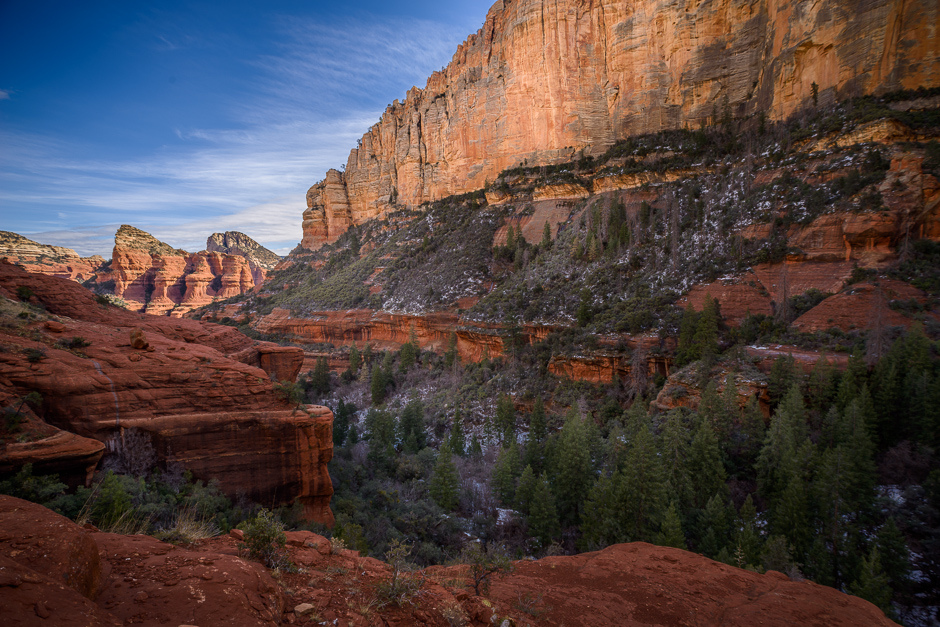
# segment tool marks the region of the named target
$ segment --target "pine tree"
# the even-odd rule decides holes
[[[495,421],[500,440],[504,445],[515,440],[516,418],[515,407],[511,398],[506,394],[501,394],[497,401]]]
[[[720,319],[719,302],[708,295],[705,299],[702,312],[698,320],[692,342],[697,359],[718,355],[718,334]]]
[[[511,223],[507,230],[506,241],[505,248],[511,251],[516,249],[516,237],[513,225]]]
[[[400,368],[401,372],[406,372],[412,368],[415,365],[417,357],[417,352],[416,345],[409,341],[402,345],[400,352]]]
[[[768,394],[770,398],[771,407],[773,410],[797,381],[795,361],[791,355],[777,357],[772,365],[768,378]]]
[[[333,426],[333,438],[334,446],[341,447],[346,441],[350,425],[349,419],[355,412],[355,405],[351,404],[346,404],[341,398],[338,403]]]
[[[744,565],[758,566],[761,552],[762,552],[762,545],[757,512],[750,493],[738,513],[738,518],[733,542],[741,554],[744,560]]]
[[[385,402],[389,378],[387,372],[381,366],[377,365],[372,368],[370,388],[372,405],[377,406]]]
[[[861,568],[857,578],[848,587],[849,592],[870,602],[889,615],[893,614],[890,602],[892,595],[892,591],[888,581],[888,577],[883,571],[877,546],[873,546],[868,556],[863,558]]]
[[[369,448],[368,459],[377,469],[386,472],[396,457],[395,447],[395,419],[389,412],[375,409],[370,409],[365,419],[365,424],[368,434]]]
[[[361,357],[358,349],[354,341],[350,349],[349,360],[349,369],[353,374],[353,375],[357,374],[361,365]]]
[[[765,418],[756,397],[752,396],[745,407],[741,420],[741,427],[737,432],[738,444],[735,457],[740,460],[741,472],[748,474],[756,461],[764,441],[766,430]]]
[[[474,434],[471,439],[470,447],[469,448],[468,453],[471,458],[475,460],[479,460],[482,458],[483,454],[481,443],[476,434]]]
[[[548,250],[551,246],[552,240],[551,233],[551,229],[548,221],[545,221],[543,231],[540,247],[543,250]]]
[[[700,416],[689,450],[688,473],[691,481],[692,501],[693,505],[698,508],[705,507],[707,499],[712,495],[726,492],[726,475],[717,438],[713,428],[706,418]]]
[[[889,584],[895,589],[903,588],[907,584],[911,568],[910,553],[905,538],[898,528],[895,520],[891,516],[878,532],[877,543],[883,569],[889,580]]]
[[[580,417],[575,414],[568,417],[559,435],[553,467],[553,487],[561,525],[568,526],[577,525],[580,520],[581,508],[584,499],[593,481],[592,466],[585,426]]]
[[[544,472],[539,478],[533,491],[529,514],[527,521],[530,535],[536,539],[539,547],[546,547],[551,543],[552,539],[560,535],[560,525],[553,495]]]
[[[522,472],[517,483],[515,498],[515,506],[518,511],[525,515],[529,515],[533,495],[538,479],[530,464],[527,465]]]
[[[660,531],[656,539],[656,544],[680,549],[687,549],[685,537],[682,531],[680,519],[676,503],[672,503],[666,511],[663,520]]]
[[[427,436],[424,418],[424,410],[423,405],[419,399],[411,399],[404,409],[399,422],[399,427],[400,437],[403,444],[403,450],[408,453],[416,453],[427,446]]]
[[[463,427],[463,421],[460,410],[456,409],[448,443],[453,454],[463,457],[465,454],[465,441]]]
[[[691,491],[691,483],[689,478],[687,461],[690,443],[687,430],[683,424],[682,410],[674,409],[667,414],[666,419],[660,439],[660,456],[662,460],[664,471],[664,477],[670,498],[677,501],[682,508],[689,506],[692,500]]]
[[[662,468],[653,437],[649,429],[644,426],[637,434],[626,457],[623,469],[622,496],[619,500],[624,506],[624,532],[628,539],[632,541],[653,539],[654,530],[658,529],[663,515],[667,507],[667,488]]]
[[[456,332],[452,331],[449,336],[448,340],[447,349],[444,355],[444,364],[445,368],[450,368],[455,366],[459,361],[459,354],[457,350],[457,337]]]
[[[699,355],[696,354],[693,342],[698,321],[698,316],[690,301],[686,307],[680,325],[680,331],[678,341],[677,351],[675,359],[676,366],[680,367],[698,359]]]
[[[544,405],[541,398],[537,396],[534,403],[533,410],[529,418],[529,429],[524,458],[524,463],[533,467],[533,471],[539,474],[544,470],[544,446],[547,435],[547,426]]]
[[[623,478],[618,470],[611,475],[601,475],[594,483],[586,497],[582,522],[580,528],[582,535],[580,542],[581,550],[597,550],[615,543],[623,542],[628,540],[624,532],[625,514],[622,502],[623,494]]]
[[[735,517],[727,497],[720,493],[715,493],[708,500],[701,514],[699,550],[705,555],[713,559],[729,546],[732,521]]]
[[[492,489],[498,500],[504,507],[513,507],[516,490],[516,482],[521,472],[521,461],[516,443],[512,442],[508,447],[502,449],[495,463],[491,480]]]
[[[440,450],[433,474],[429,484],[429,491],[432,498],[441,508],[447,511],[453,511],[457,507],[459,495],[459,477],[452,458],[452,452],[448,444],[444,443]]]

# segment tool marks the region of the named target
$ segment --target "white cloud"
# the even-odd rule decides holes
[[[10,92],[6,90],[0,90],[0,100],[10,100],[11,98],[11,92]]]
[[[378,119],[387,101],[403,97],[410,86],[447,62],[464,34],[431,22],[350,22],[332,25],[284,20],[282,53],[256,60],[255,68],[262,75],[237,103],[231,123],[220,129],[175,127],[168,130],[190,145],[163,148],[141,158],[114,159],[95,157],[95,148],[37,134],[0,130],[0,211],[4,216],[5,229],[17,231],[41,242],[72,247],[80,253],[110,256],[114,232],[121,223],[134,224],[176,247],[194,251],[204,247],[206,237],[214,231],[239,230],[275,251],[289,251],[301,239],[301,219],[307,189],[323,177],[328,169],[342,165],[358,139]],[[31,208],[9,217],[6,207]]]

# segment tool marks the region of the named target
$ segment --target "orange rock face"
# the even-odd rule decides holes
[[[332,415],[327,408],[311,406],[292,407],[275,396],[271,377],[294,381],[304,358],[301,348],[254,342],[231,328],[192,320],[150,316],[98,304],[88,291],[71,282],[23,272],[10,264],[0,264],[0,294],[10,297],[20,285],[29,287],[58,324],[49,326],[44,321],[26,322],[22,333],[0,331],[7,351],[0,353],[0,389],[17,398],[33,390],[43,395],[42,418],[60,429],[107,444],[109,451],[120,451],[126,429],[134,428],[149,434],[160,462],[179,461],[200,479],[218,478],[227,494],[242,492],[257,502],[301,502],[309,518],[331,525],[329,502],[333,490],[326,466],[332,456]],[[68,351],[60,340],[81,337],[88,345]],[[30,361],[28,351],[44,351],[44,357]]]
[[[396,100],[350,153],[344,174],[334,170],[308,192],[303,245],[309,249],[333,240],[349,226],[385,212],[394,202],[410,208],[428,200],[479,189],[507,167],[569,160],[582,148],[603,148],[628,135],[670,128],[695,127],[713,117],[716,107],[726,107],[737,116],[768,112],[773,120],[783,118],[811,100],[812,84],[818,85],[820,102],[853,95],[940,84],[937,47],[931,44],[939,18],[936,1],[869,0],[863,6],[831,0],[808,5],[794,0],[745,2],[675,3],[652,0],[639,2],[555,0],[499,1],[493,5],[482,28],[460,45],[448,67],[430,76],[424,89],[411,88],[402,102]]]
[[[81,257],[72,249],[63,247],[43,245],[12,232],[0,231],[0,258],[20,266],[30,272],[38,272],[79,282],[83,282],[94,277],[97,270],[105,261],[101,256]]]
[[[115,294],[124,299],[133,310],[159,315],[181,316],[187,312],[222,298],[229,298],[250,291],[264,280],[264,270],[243,255],[204,251],[192,254],[172,248],[140,230],[124,224],[116,235],[110,274],[99,276],[99,280],[113,279]]]

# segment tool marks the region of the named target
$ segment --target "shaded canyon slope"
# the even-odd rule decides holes
[[[300,501],[307,518],[331,524],[329,502],[333,490],[326,466],[332,456],[332,414],[325,406],[292,406],[275,395],[272,379],[294,381],[304,358],[301,349],[257,342],[228,327],[191,320],[179,320],[131,312],[102,302],[76,283],[39,274],[30,274],[5,262],[0,265],[0,290],[3,326],[0,330],[0,392],[10,406],[31,392],[41,393],[41,403],[32,405],[45,426],[24,441],[6,444],[0,458],[0,467],[10,469],[32,461],[37,472],[59,472],[72,483],[84,483],[106,446],[108,453],[132,457],[141,453],[125,435],[130,428],[145,433],[151,441],[159,464],[178,463],[202,480],[218,479],[226,494],[242,493],[257,502],[270,506]],[[32,294],[26,303],[19,300],[20,287]],[[63,445],[62,438],[79,438],[70,448]]]
[[[782,119],[812,102],[831,103],[837,99],[940,84],[940,61],[935,40],[940,8],[932,0],[825,0],[817,3],[725,0],[707,3],[648,0],[628,3],[605,0],[500,0],[493,5],[482,28],[459,47],[448,67],[430,76],[424,89],[411,88],[402,102],[396,99],[350,153],[344,172],[332,170],[308,191],[302,245],[311,250],[334,240],[350,226],[389,212],[395,205],[413,208],[424,202],[483,188],[505,169],[523,163],[535,165],[571,160],[579,151],[601,151],[623,137],[666,129],[695,128],[725,116],[744,117],[766,113],[771,120]]]
[[[419,574],[423,581],[420,595],[400,607],[375,605],[376,584],[388,581],[393,569],[379,561],[348,550],[332,552],[328,540],[306,530],[286,534],[290,560],[303,570],[295,574],[281,573],[277,579],[259,564],[240,557],[234,537],[219,537],[184,549],[146,536],[125,536],[86,530],[39,505],[0,495],[0,603],[10,624],[36,624],[37,615],[58,625],[197,624],[201,626],[305,624],[312,619],[357,627],[378,624],[423,625],[492,625],[510,619],[517,625],[738,625],[788,626],[796,624],[893,626],[873,604],[808,581],[793,581],[774,570],[762,575],[728,566],[685,551],[639,543],[613,545],[598,552],[517,562],[512,573],[496,579],[486,599],[468,592],[466,566],[428,568]]]

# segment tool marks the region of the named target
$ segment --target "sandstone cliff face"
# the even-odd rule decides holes
[[[105,261],[101,256],[81,257],[73,250],[69,248],[40,244],[13,232],[0,231],[0,257],[18,265],[31,272],[39,272],[80,282],[93,278],[96,271]]]
[[[182,316],[186,312],[207,304],[218,298],[229,298],[252,290],[264,280],[265,268],[241,253],[231,254],[211,250],[192,253],[173,248],[145,232],[124,224],[116,234],[110,274],[99,274],[99,281],[114,280],[114,293],[125,300],[131,309],[158,315]],[[254,252],[269,261],[263,253],[252,248],[251,244],[262,248],[245,235],[240,238],[236,234],[229,240],[222,236],[216,246],[230,245],[244,252]]]
[[[314,248],[339,236],[349,226],[385,212],[393,201],[409,207],[444,196],[480,189],[504,169],[527,160],[530,165],[568,159],[581,148],[602,148],[627,135],[700,124],[727,109],[738,116],[767,111],[772,119],[783,118],[811,100],[812,83],[818,85],[821,102],[860,94],[940,84],[938,49],[933,43],[940,12],[932,0],[826,0],[809,5],[795,0],[691,2],[588,0],[499,0],[490,10],[483,27],[458,48],[449,66],[429,78],[424,89],[411,88],[402,102],[396,100],[351,152],[344,173],[333,170],[307,193],[303,247]]]
[[[0,355],[0,398],[20,397],[33,390],[43,395],[42,418],[56,428],[106,444],[110,452],[119,452],[129,427],[145,432],[152,439],[159,462],[177,461],[203,479],[217,478],[228,494],[243,492],[258,503],[301,503],[308,518],[332,524],[329,502],[333,491],[326,465],[332,457],[332,415],[327,408],[312,406],[293,407],[276,397],[270,377],[294,381],[305,356],[300,348],[258,343],[228,327],[186,319],[155,317],[97,304],[90,292],[74,283],[22,271],[9,264],[0,264],[0,295],[10,299],[21,285],[29,288],[48,313],[26,318],[4,311],[5,324],[0,333],[5,350]],[[51,442],[47,447],[10,449],[11,458],[0,455],[0,468],[32,461],[71,463],[79,473],[99,447],[85,452],[64,446],[59,456]],[[69,339],[82,337],[88,345],[69,349]]]
[[[245,234],[235,231],[230,231],[223,233],[215,233],[207,237],[206,252],[215,252],[243,257],[247,260],[252,276],[255,285],[260,285],[264,280],[267,271],[274,269],[281,260],[279,256],[261,245]]]

